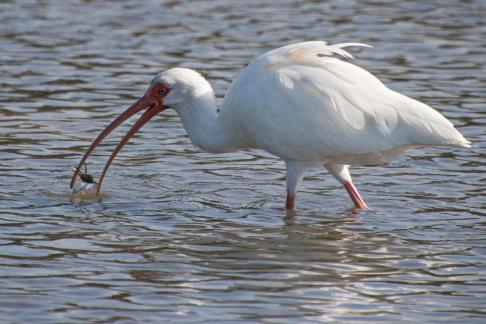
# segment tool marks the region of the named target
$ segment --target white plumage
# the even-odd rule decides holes
[[[411,148],[433,145],[448,145],[469,147],[470,143],[463,137],[445,117],[427,105],[389,89],[375,77],[365,70],[340,58],[351,59],[352,55],[342,48],[350,46],[368,46],[358,43],[328,45],[320,40],[295,44],[276,49],[261,55],[244,68],[230,86],[218,115],[213,89],[207,81],[195,71],[181,68],[170,69],[157,75],[142,100],[152,104],[147,112],[155,106],[162,110],[168,107],[174,108],[180,117],[193,144],[211,152],[223,152],[253,148],[262,149],[285,160],[287,167],[287,208],[293,209],[298,186],[307,167],[315,165],[324,165],[345,187],[358,208],[367,207],[352,184],[347,165],[361,165],[381,163]],[[89,149],[82,162],[97,144],[116,126],[112,123],[108,132],[102,133]],[[160,87],[168,89],[161,94],[154,95]],[[108,167],[107,163],[100,183]],[[113,154],[113,158],[123,144]]]
[[[426,105],[389,89],[370,73],[363,69],[333,56],[318,56],[338,54],[348,58],[352,56],[343,50],[344,44],[328,46],[323,42],[307,42],[288,46],[271,51],[259,57],[241,72],[231,86],[223,104],[223,113],[234,113],[248,131],[255,145],[285,159],[325,162],[359,163],[365,154],[367,163],[383,162],[381,156],[400,147],[428,145],[453,145],[468,146],[469,142],[440,114]]]

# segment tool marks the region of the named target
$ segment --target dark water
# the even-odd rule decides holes
[[[18,1],[0,2],[0,314],[3,322],[183,322],[346,323],[363,322],[486,322],[485,148],[486,102],[486,3],[482,1],[318,1],[148,1],[141,3],[116,1]],[[283,207],[285,195],[283,163],[260,150],[223,155],[208,154],[193,148],[173,112],[165,113],[145,127],[130,143],[115,162],[105,183],[105,195],[99,200],[84,200],[68,195],[71,169],[93,138],[108,122],[141,95],[155,73],[173,66],[193,67],[208,77],[221,98],[231,79],[250,59],[267,50],[297,41],[323,39],[332,43],[354,41],[371,44],[375,48],[356,51],[356,63],[373,72],[389,86],[439,109],[475,144],[471,149],[432,148],[416,150],[384,167],[353,168],[355,182],[374,211],[355,213],[339,184],[322,170],[312,170],[305,180],[295,215],[287,215]],[[87,165],[96,176],[124,128],[109,138]]]

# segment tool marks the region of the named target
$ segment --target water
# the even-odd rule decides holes
[[[4,322],[176,322],[262,322],[266,323],[363,322],[458,322],[477,323],[486,321],[485,193],[486,6],[484,1],[419,1],[382,3],[371,1],[240,1],[149,1],[142,3],[111,1],[18,1],[0,3],[0,223],[0,311]],[[350,209],[351,203],[338,183],[322,170],[313,170],[306,178],[298,200],[298,210],[293,216],[283,209],[285,194],[283,163],[260,150],[215,156],[193,148],[174,113],[168,111],[147,125],[120,154],[109,172],[101,199],[72,197],[68,187],[71,169],[100,130],[144,92],[153,75],[174,65],[195,68],[207,76],[221,98],[230,81],[247,62],[264,51],[296,41],[323,39],[332,43],[356,41],[372,44],[374,49],[355,49],[356,63],[371,71],[392,88],[430,104],[447,116],[474,145],[471,149],[432,148],[416,150],[385,166],[352,169],[356,184],[373,210],[357,213]],[[89,173],[98,174],[125,127],[107,139],[88,163]]]

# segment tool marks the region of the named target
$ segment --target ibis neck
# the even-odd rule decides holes
[[[231,119],[227,118],[223,114],[219,114],[214,93],[212,89],[209,91],[191,97],[179,106],[176,110],[190,139],[193,144],[205,151],[215,153],[219,153],[235,151],[245,146],[239,141],[240,135],[238,132],[238,127],[233,127]]]

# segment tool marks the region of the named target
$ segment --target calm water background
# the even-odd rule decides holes
[[[181,322],[263,322],[267,323],[358,322],[486,322],[485,148],[486,100],[486,3],[482,1],[327,1],[259,1],[147,1],[142,4],[114,1],[1,1],[0,8],[0,309],[2,322],[154,322],[171,320]],[[99,131],[143,93],[155,73],[177,65],[197,69],[209,79],[221,100],[227,86],[241,68],[254,57],[270,49],[294,42],[317,39],[335,42],[359,41],[374,45],[374,49],[355,49],[356,63],[370,70],[390,87],[430,104],[447,116],[474,145],[471,149],[432,148],[416,150],[386,166],[353,169],[354,180],[374,211],[355,213],[339,184],[322,170],[312,170],[305,179],[295,215],[287,215],[283,207],[285,195],[283,163],[260,150],[223,155],[205,154],[191,145],[174,113],[169,111],[148,124],[129,144],[115,162],[105,184],[102,200],[83,200],[69,195],[70,170]],[[96,176],[126,127],[109,138],[90,160],[89,169]]]

